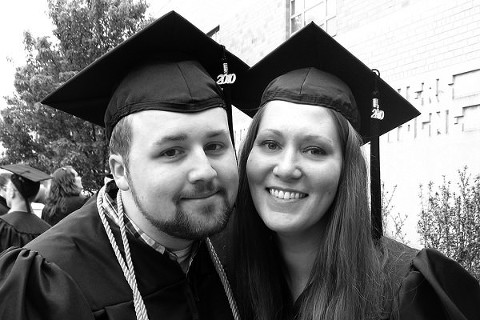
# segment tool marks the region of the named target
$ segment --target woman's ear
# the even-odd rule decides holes
[[[127,176],[127,169],[123,160],[123,157],[117,154],[113,154],[109,156],[109,161],[110,171],[112,174],[116,184],[120,190],[125,191],[129,190],[129,186]]]

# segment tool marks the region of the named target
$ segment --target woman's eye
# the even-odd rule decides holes
[[[304,153],[314,156],[319,156],[326,155],[326,151],[321,148],[317,147],[309,147],[304,150]]]
[[[278,149],[279,147],[277,143],[273,141],[266,141],[262,142],[263,147],[264,146],[269,150],[273,151]]]

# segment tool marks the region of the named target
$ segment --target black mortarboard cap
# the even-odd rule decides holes
[[[371,197],[372,236],[377,241],[382,235],[380,165],[379,136],[419,115],[418,111],[396,91],[379,77],[379,72],[368,67],[314,23],[310,23],[257,63],[238,81],[232,92],[232,99],[236,101],[247,114],[253,116],[260,106],[272,100],[282,100],[302,104],[318,105],[332,108],[344,115],[361,135],[365,143],[371,141],[370,167]]]
[[[248,69],[247,65],[174,11],[172,11],[157,20],[98,59],[44,99],[42,103],[105,127],[109,139],[113,128],[122,117],[132,113],[148,109],[181,112],[196,112],[215,107],[229,107],[229,101],[224,102],[222,91],[215,82],[218,76],[225,73],[236,74],[237,78]],[[228,62],[228,72],[224,67],[224,62]]]
[[[344,95],[333,101],[336,110],[342,113],[352,124],[367,142],[371,139],[369,121],[372,110],[372,94],[375,89],[375,73],[329,35],[314,23],[310,23],[257,63],[237,82],[232,92],[232,98],[241,106],[241,110],[251,116],[255,114],[261,104],[276,99],[306,104],[326,105],[325,99],[332,99],[332,92],[338,92]],[[381,79],[377,77],[377,87],[381,104],[380,109],[384,110],[384,119],[380,122],[378,135],[385,133],[419,115],[418,111],[394,89]],[[347,103],[351,98],[347,92],[343,93],[335,89],[342,86],[342,82],[347,85],[353,95],[357,108]],[[263,99],[262,94],[273,79],[290,72],[288,76],[280,77],[266,90]],[[323,80],[334,88],[325,89]],[[294,95],[302,91],[297,100]],[[334,77],[336,84],[331,84]],[[324,95],[325,91],[330,94]]]
[[[51,179],[51,176],[35,168],[29,166],[25,164],[12,164],[10,165],[4,165],[0,167],[13,173],[10,179],[17,189],[25,199],[27,199],[36,195],[39,189],[40,185],[40,181]]]

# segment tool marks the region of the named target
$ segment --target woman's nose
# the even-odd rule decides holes
[[[292,150],[285,150],[280,156],[276,164],[273,169],[273,174],[278,177],[284,179],[297,179],[301,177],[302,173],[300,169],[296,153]]]

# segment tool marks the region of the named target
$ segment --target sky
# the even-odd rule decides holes
[[[14,76],[16,67],[24,65],[25,61],[25,53],[23,43],[23,32],[27,30],[31,32],[34,37],[38,37],[47,35],[51,35],[51,31],[53,26],[48,16],[48,7],[47,0],[7,0],[0,3],[0,109],[6,105],[2,97],[14,94]],[[153,0],[153,5],[150,6],[151,11],[154,9],[160,10],[162,6]]]
[[[2,1],[0,5],[0,81],[0,108],[5,106],[4,96],[12,95],[14,91],[13,81],[14,81],[15,68],[25,63],[25,54],[23,44],[23,31],[28,30],[35,36],[50,35],[53,28],[47,13],[47,0],[10,0],[8,1]]]
[[[7,105],[3,97],[13,95],[14,91],[14,76],[16,67],[24,65],[25,61],[25,53],[23,43],[23,32],[28,30],[36,37],[50,35],[53,26],[48,16],[48,9],[47,0],[9,0],[0,2],[0,110]],[[250,119],[241,113],[237,111],[234,117],[235,127],[242,129],[248,126]],[[157,11],[161,11],[162,7],[159,2],[154,1],[150,1],[149,15],[158,16]],[[209,3],[215,4],[217,2],[210,1]]]

